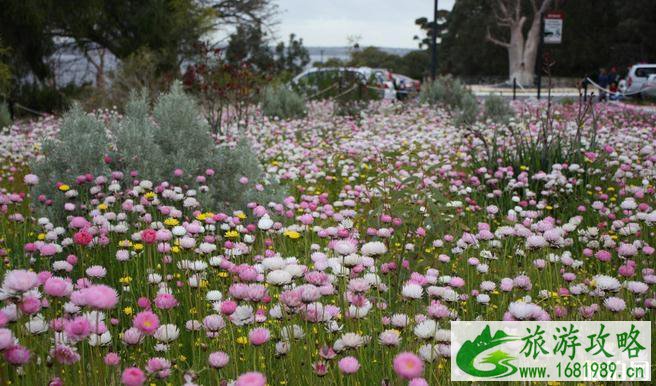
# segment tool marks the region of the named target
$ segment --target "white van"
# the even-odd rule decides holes
[[[656,75],[656,64],[636,64],[630,68],[625,81],[625,86],[624,93],[630,95],[645,95],[656,96],[656,89],[653,88],[653,84],[650,84],[648,81],[651,75]]]

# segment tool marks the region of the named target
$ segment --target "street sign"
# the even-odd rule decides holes
[[[560,44],[562,40],[563,17],[563,13],[555,11],[545,14],[544,21],[544,29],[543,40],[545,44]]]

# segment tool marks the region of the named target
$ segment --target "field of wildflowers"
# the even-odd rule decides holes
[[[57,193],[66,198],[66,222],[37,216],[37,208],[53,199],[31,195],[31,188],[48,176],[33,175],[27,164],[39,156],[41,139],[56,136],[60,121],[54,117],[14,126],[0,138],[0,256],[4,261],[0,273],[0,378],[2,385],[265,385],[442,385],[450,383],[450,320],[656,320],[656,232],[656,116],[611,105],[597,105],[593,119],[580,116],[576,105],[557,105],[549,113],[552,141],[558,133],[577,137],[577,145],[534,164],[522,164],[526,149],[516,136],[501,136],[495,123],[481,123],[473,132],[457,128],[449,111],[428,106],[375,103],[357,119],[333,115],[328,102],[310,104],[306,119],[270,120],[256,114],[245,131],[269,178],[279,180],[288,190],[282,202],[253,202],[238,211],[225,213],[202,207],[196,197],[220,165],[208,165],[193,185],[176,185],[174,169],[168,182],[114,171],[106,175],[84,174],[72,181],[58,181]],[[518,104],[513,124],[523,138],[538,138],[546,123],[544,104]],[[217,142],[232,142],[232,138],[217,137]],[[243,185],[261,183],[243,178]]]

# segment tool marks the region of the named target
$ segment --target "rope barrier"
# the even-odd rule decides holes
[[[342,96],[347,94],[357,88],[358,86],[359,85],[355,84],[353,86],[348,89],[344,92],[335,96],[334,98],[338,98]]]
[[[26,111],[30,112],[37,115],[44,117],[48,116],[48,114],[31,109],[22,105],[18,103],[15,103],[14,106]]]
[[[588,77],[586,77],[585,80],[596,88],[609,94],[617,94],[623,96],[627,96],[639,94],[646,91],[656,90],[656,87],[644,87],[637,91],[631,93],[627,93],[619,91],[620,90],[614,91],[612,91],[599,85]]]
[[[333,84],[323,90],[322,90],[315,94],[307,98],[309,99],[313,99],[322,94],[337,86],[337,83],[333,83]]]

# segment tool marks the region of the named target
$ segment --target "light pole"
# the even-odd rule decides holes
[[[437,64],[437,28],[438,6],[438,0],[434,0],[434,14],[432,30],[432,50],[431,54],[432,58],[431,63],[431,80],[435,80],[436,76]]]

